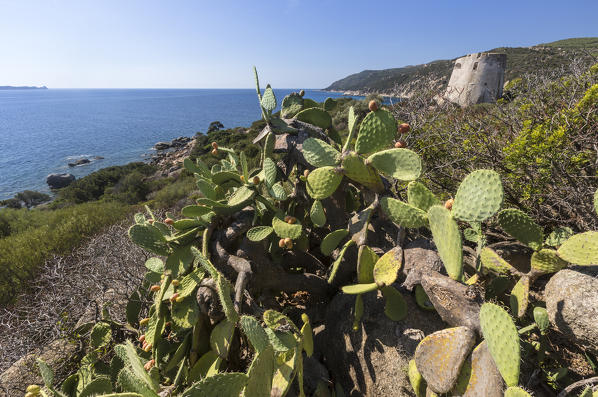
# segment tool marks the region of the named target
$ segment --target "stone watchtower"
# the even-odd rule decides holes
[[[498,98],[502,96],[504,81],[504,76],[506,65],[506,54],[488,53],[474,53],[460,58],[456,60],[444,97],[446,99],[461,106],[465,106],[487,102],[495,102]]]

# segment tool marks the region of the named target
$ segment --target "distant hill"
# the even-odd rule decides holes
[[[0,90],[21,90],[40,89],[47,89],[47,87],[45,86],[38,87],[32,86],[0,86]]]
[[[456,59],[463,55],[450,60],[436,60],[425,64],[380,70],[366,70],[346,77],[331,84],[324,90],[344,92],[354,94],[364,94],[375,93],[408,97],[418,86],[424,80],[431,79],[440,90],[446,87]],[[536,71],[540,69],[554,69],[568,65],[574,57],[581,57],[587,59],[598,59],[598,37],[590,38],[574,38],[536,45],[531,47],[499,47],[485,52],[507,53],[507,65],[505,81],[509,81],[527,72]]]

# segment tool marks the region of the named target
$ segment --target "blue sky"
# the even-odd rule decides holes
[[[252,86],[251,65],[257,65],[262,80],[280,88],[321,88],[342,77],[366,69],[383,69],[449,58],[502,46],[526,46],[572,37],[598,36],[598,0],[548,0],[450,1],[446,0],[400,1],[285,0],[281,1],[118,0],[0,0],[0,85],[43,85],[68,88],[239,88]]]

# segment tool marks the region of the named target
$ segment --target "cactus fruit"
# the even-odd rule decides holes
[[[296,219],[294,224],[289,223],[284,221],[280,216],[275,216],[272,220],[272,227],[274,231],[278,237],[283,238],[297,239],[301,236],[302,230],[302,225]]]
[[[302,153],[306,161],[314,167],[321,167],[338,165],[340,162],[341,153],[327,143],[319,139],[313,138],[308,138],[303,143],[303,148]]]
[[[454,203],[454,199],[451,198],[446,201],[445,200],[444,207],[450,211],[452,208]]]
[[[534,320],[540,331],[543,334],[547,331],[550,326],[549,318],[547,310],[545,308],[538,306],[536,306],[533,311],[533,314]]]
[[[219,152],[218,149],[213,149],[211,152],[211,153],[213,156],[217,156]]]
[[[281,248],[285,248],[286,244],[285,243],[285,239],[283,238],[282,237],[279,241],[278,246]]]
[[[395,148],[381,151],[373,154],[367,159],[367,163],[371,164],[374,168],[383,173],[402,181],[409,181],[417,179],[421,175],[422,169],[421,159],[418,154],[408,149]]]
[[[294,217],[290,216],[288,220],[287,221],[288,224],[292,224],[291,225],[296,223],[297,221],[298,220]]]
[[[377,101],[373,100],[370,100],[368,104],[368,107],[370,111],[374,112],[378,110],[378,105]]]
[[[305,95],[305,91],[304,90],[300,90],[299,92],[299,96],[303,97]]]
[[[481,222],[492,216],[499,210],[503,200],[503,189],[500,177],[495,171],[489,170],[476,170],[465,177],[461,183],[455,196],[454,203],[452,209],[453,216],[459,220],[473,222]]]
[[[407,191],[408,201],[409,204],[422,210],[423,211],[427,212],[431,206],[440,204],[439,200],[436,197],[426,186],[421,183],[417,181],[411,181],[408,185]]]
[[[363,159],[355,153],[352,152],[345,155],[342,161],[342,168],[345,175],[350,179],[361,184],[367,188],[375,192],[379,192],[383,191],[384,187],[379,175],[373,167],[369,165],[366,165]]]
[[[170,218],[166,218],[164,221],[165,224],[169,225],[173,225],[175,222],[174,220]]]
[[[400,140],[396,142],[395,141],[394,147],[397,148],[406,148],[407,144],[404,141]]]
[[[325,256],[329,256],[337,247],[342,240],[349,234],[349,230],[345,229],[340,229],[332,232],[326,235],[322,241],[320,247],[321,253]]]
[[[531,259],[531,267],[544,273],[552,273],[556,272],[560,270],[569,264],[558,256],[558,252],[550,249],[542,249],[533,253]]]
[[[539,250],[542,246],[543,242],[543,233],[541,228],[525,213],[517,209],[503,209],[498,215],[498,221],[503,230],[513,237],[535,250]]]
[[[396,199],[389,197],[384,197],[380,199],[380,205],[383,212],[395,223],[400,226],[408,228],[418,228],[428,226],[428,215],[425,211]]]
[[[252,228],[248,231],[246,235],[249,240],[255,242],[264,240],[266,238],[271,235],[274,230],[272,227],[268,226],[257,226]]]
[[[343,175],[333,167],[329,166],[317,168],[309,174],[306,185],[308,194],[315,199],[323,199],[328,197],[335,192],[342,180]]]
[[[480,310],[480,323],[483,335],[487,343],[491,354],[503,378],[508,386],[515,386],[519,383],[520,361],[520,344],[519,335],[511,316],[501,307],[493,303],[484,303]]]
[[[368,113],[361,123],[355,146],[356,152],[360,154],[368,154],[389,147],[394,139],[397,129],[397,123],[391,113],[386,110],[382,109]]]
[[[284,241],[285,247],[288,249],[292,249],[293,247],[293,243],[292,239],[288,238],[285,238]]]
[[[40,393],[41,389],[39,385],[30,385],[26,388],[26,392],[27,392],[31,393],[35,395]]]
[[[147,362],[144,366],[144,368],[147,372],[148,371],[155,365],[155,361],[156,360],[152,359],[148,361]]]
[[[532,397],[531,395],[524,390],[519,387],[515,386],[512,386],[507,389],[504,394],[504,397]]]
[[[325,130],[332,125],[332,119],[329,113],[322,109],[315,107],[311,108],[306,108],[295,115],[296,119],[316,126],[321,128]]]
[[[425,337],[418,345],[415,352],[415,357],[416,367],[428,384],[428,388],[430,388],[437,393],[445,393],[449,392],[455,383],[459,375],[462,366],[474,345],[475,341],[475,335],[473,331],[466,327],[457,327],[444,329],[433,333]]]
[[[437,205],[431,207],[428,212],[428,218],[434,241],[437,247],[439,255],[444,265],[448,275],[455,280],[460,281],[462,278],[463,270],[462,255],[463,257],[461,235],[457,224],[447,209],[441,206]]]
[[[404,319],[407,315],[407,305],[405,300],[402,295],[398,290],[391,286],[386,286],[380,289],[385,299],[385,306],[384,311],[386,316],[390,319],[394,321],[400,321]]]
[[[214,142],[211,143],[212,148],[214,149],[218,149],[218,143],[214,141]]]
[[[303,174],[304,178],[307,178],[309,175],[310,171],[307,169],[305,169]]]
[[[139,342],[143,343],[145,340],[145,336],[143,333],[138,339]]]
[[[416,365],[415,360],[410,360],[408,367],[408,377],[411,385],[416,396],[417,397],[426,397],[426,382],[417,369]]]
[[[404,134],[410,131],[410,125],[406,123],[401,123],[403,124],[400,124],[398,129],[399,133]]]
[[[254,176],[252,180],[253,184],[255,185],[259,185],[259,184],[261,181],[259,177],[258,176]]]
[[[152,292],[156,292],[160,291],[161,288],[160,285],[153,285],[150,287],[150,291]]]
[[[144,326],[149,323],[150,318],[145,318],[141,320],[140,319],[139,324],[140,326]]]
[[[561,258],[571,263],[578,265],[598,265],[598,232],[594,231],[590,231],[574,235],[569,238],[558,248],[557,252]]]

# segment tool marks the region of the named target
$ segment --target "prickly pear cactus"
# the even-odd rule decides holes
[[[459,220],[473,222],[482,222],[495,214],[499,210],[503,200],[503,189],[500,177],[495,171],[489,170],[478,170],[469,174],[461,183],[455,197],[452,212],[453,216]]]
[[[308,174],[306,186],[308,194],[315,199],[325,199],[335,192],[342,180],[343,174],[334,167],[328,166],[318,168]]]
[[[317,108],[308,108],[303,110],[296,114],[295,119],[317,126],[323,129],[328,129],[332,124],[332,119],[329,113],[323,109]]]
[[[447,209],[441,206],[432,206],[428,212],[428,217],[431,231],[441,259],[449,276],[455,280],[461,281],[463,272],[463,258],[461,234],[457,224]]]
[[[410,205],[420,209],[421,210],[426,212],[434,205],[440,205],[440,202],[436,196],[424,185],[420,182],[416,181],[413,181],[408,184],[408,188],[407,192],[408,196],[408,202]]]
[[[541,228],[525,213],[517,209],[505,209],[500,212],[498,216],[498,220],[501,227],[509,234],[526,245],[535,250],[539,250],[542,246],[543,242],[543,233]]]
[[[511,387],[509,387],[505,392],[504,397],[532,397],[531,395],[524,390],[519,387],[515,386]]]
[[[368,113],[361,123],[355,146],[356,152],[360,154],[368,154],[390,147],[397,131],[397,122],[391,113],[383,108],[375,111]]]
[[[533,253],[531,259],[531,267],[535,269],[544,273],[552,273],[556,272],[560,270],[569,264],[558,256],[558,252],[550,249],[542,249]]]
[[[401,226],[409,228],[419,228],[428,226],[428,214],[424,211],[416,207],[393,198],[389,197],[384,197],[380,200],[380,204],[383,211],[393,222]]]
[[[342,160],[342,168],[345,175],[350,179],[361,184],[367,188],[375,192],[381,192],[385,189],[383,185],[379,175],[373,167],[366,164],[363,158],[354,153],[347,153]]]
[[[578,265],[594,265],[598,264],[598,232],[592,231],[573,235],[562,244],[557,251],[560,257],[566,261]]]
[[[422,169],[421,159],[419,155],[409,149],[399,148],[395,148],[377,152],[368,157],[366,161],[379,171],[385,174],[402,181],[411,181],[417,179],[421,175]]]
[[[310,164],[315,167],[334,166],[339,164],[340,162],[341,153],[327,143],[319,139],[313,138],[308,138],[303,143],[303,155]]]

